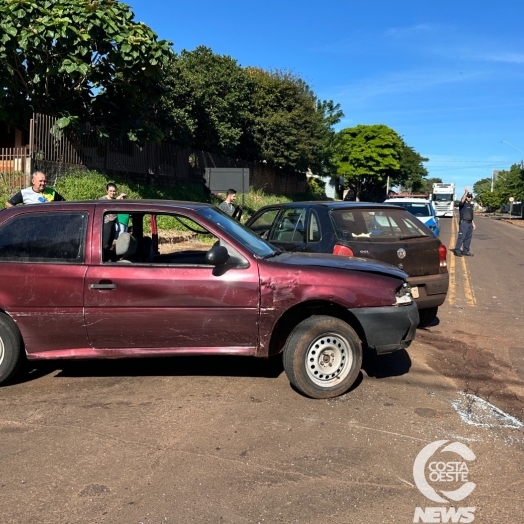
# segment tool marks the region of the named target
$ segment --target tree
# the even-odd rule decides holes
[[[475,199],[483,206],[496,209],[509,203],[509,197],[513,197],[516,201],[520,201],[524,200],[524,170],[520,165],[514,164],[509,171],[499,171],[497,178],[493,183],[493,191],[492,188],[492,178],[481,179],[474,184],[473,189],[475,193]]]
[[[133,140],[144,140],[159,136],[144,117],[144,103],[161,95],[162,68],[170,56],[170,42],[165,40],[157,41],[157,35],[143,23],[135,23],[129,6],[113,0],[3,0],[0,6],[0,120],[25,130],[33,111],[63,118],[62,125],[85,120],[108,129],[125,132]]]
[[[436,183],[443,183],[442,179],[440,178],[430,178],[424,180],[424,184],[421,190],[422,194],[423,193],[431,194],[433,191],[433,184]]]
[[[489,209],[498,209],[501,204],[501,196],[498,191],[492,191],[492,178],[484,178],[474,183],[473,187],[473,191],[475,195],[475,199],[480,205]]]
[[[338,167],[338,174],[345,176],[346,186],[354,189],[357,201],[363,197],[367,200],[376,200],[384,197],[387,176],[395,178],[400,170],[400,160],[403,148],[403,142],[397,133],[385,125],[379,124],[377,125],[359,125],[355,127],[343,129],[338,133],[337,146],[335,156]]]
[[[305,82],[291,73],[283,71],[265,71],[254,68],[246,68],[254,83],[250,109],[252,116],[247,136],[249,143],[253,144],[251,161],[264,161],[271,165],[281,167],[290,167],[304,172],[310,169],[316,173],[332,172],[334,168],[331,159],[335,133],[333,127],[343,115],[339,105],[329,101],[320,101]]]
[[[177,144],[226,155],[235,156],[241,152],[239,146],[248,126],[250,102],[253,84],[249,76],[239,64],[231,57],[214,54],[210,48],[201,46],[192,51],[183,51],[169,62],[165,79],[166,92],[158,105],[156,116],[168,138]]]
[[[430,161],[428,158],[423,157],[412,148],[403,142],[400,157],[400,167],[398,173],[394,178],[393,183],[400,186],[407,192],[416,194],[423,192],[426,186],[425,179],[428,173],[422,162]]]

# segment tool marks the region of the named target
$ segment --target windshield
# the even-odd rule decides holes
[[[230,235],[255,254],[261,257],[266,257],[275,253],[276,249],[249,229],[234,219],[214,208],[213,207],[201,209],[198,213],[214,223],[221,229]]]
[[[453,194],[446,193],[442,194],[437,193],[435,194],[434,195],[434,200],[437,201],[449,201],[453,200]]]
[[[349,241],[378,242],[390,242],[392,238],[422,238],[428,236],[428,231],[422,223],[405,210],[392,208],[387,210],[383,209],[375,211],[360,208],[356,209],[333,209],[330,215],[333,223],[336,236],[341,240]]]

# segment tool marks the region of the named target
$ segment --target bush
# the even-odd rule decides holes
[[[308,192],[312,195],[318,199],[326,199],[325,189],[326,183],[320,179],[312,177],[308,177],[307,180]]]

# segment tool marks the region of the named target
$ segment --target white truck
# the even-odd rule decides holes
[[[455,183],[433,183],[433,189],[431,197],[433,202],[437,217],[453,217],[455,196]]]

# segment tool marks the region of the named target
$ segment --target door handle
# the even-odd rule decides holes
[[[116,284],[108,283],[100,283],[98,284],[91,284],[89,285],[89,289],[109,290],[116,289],[117,285]]]

